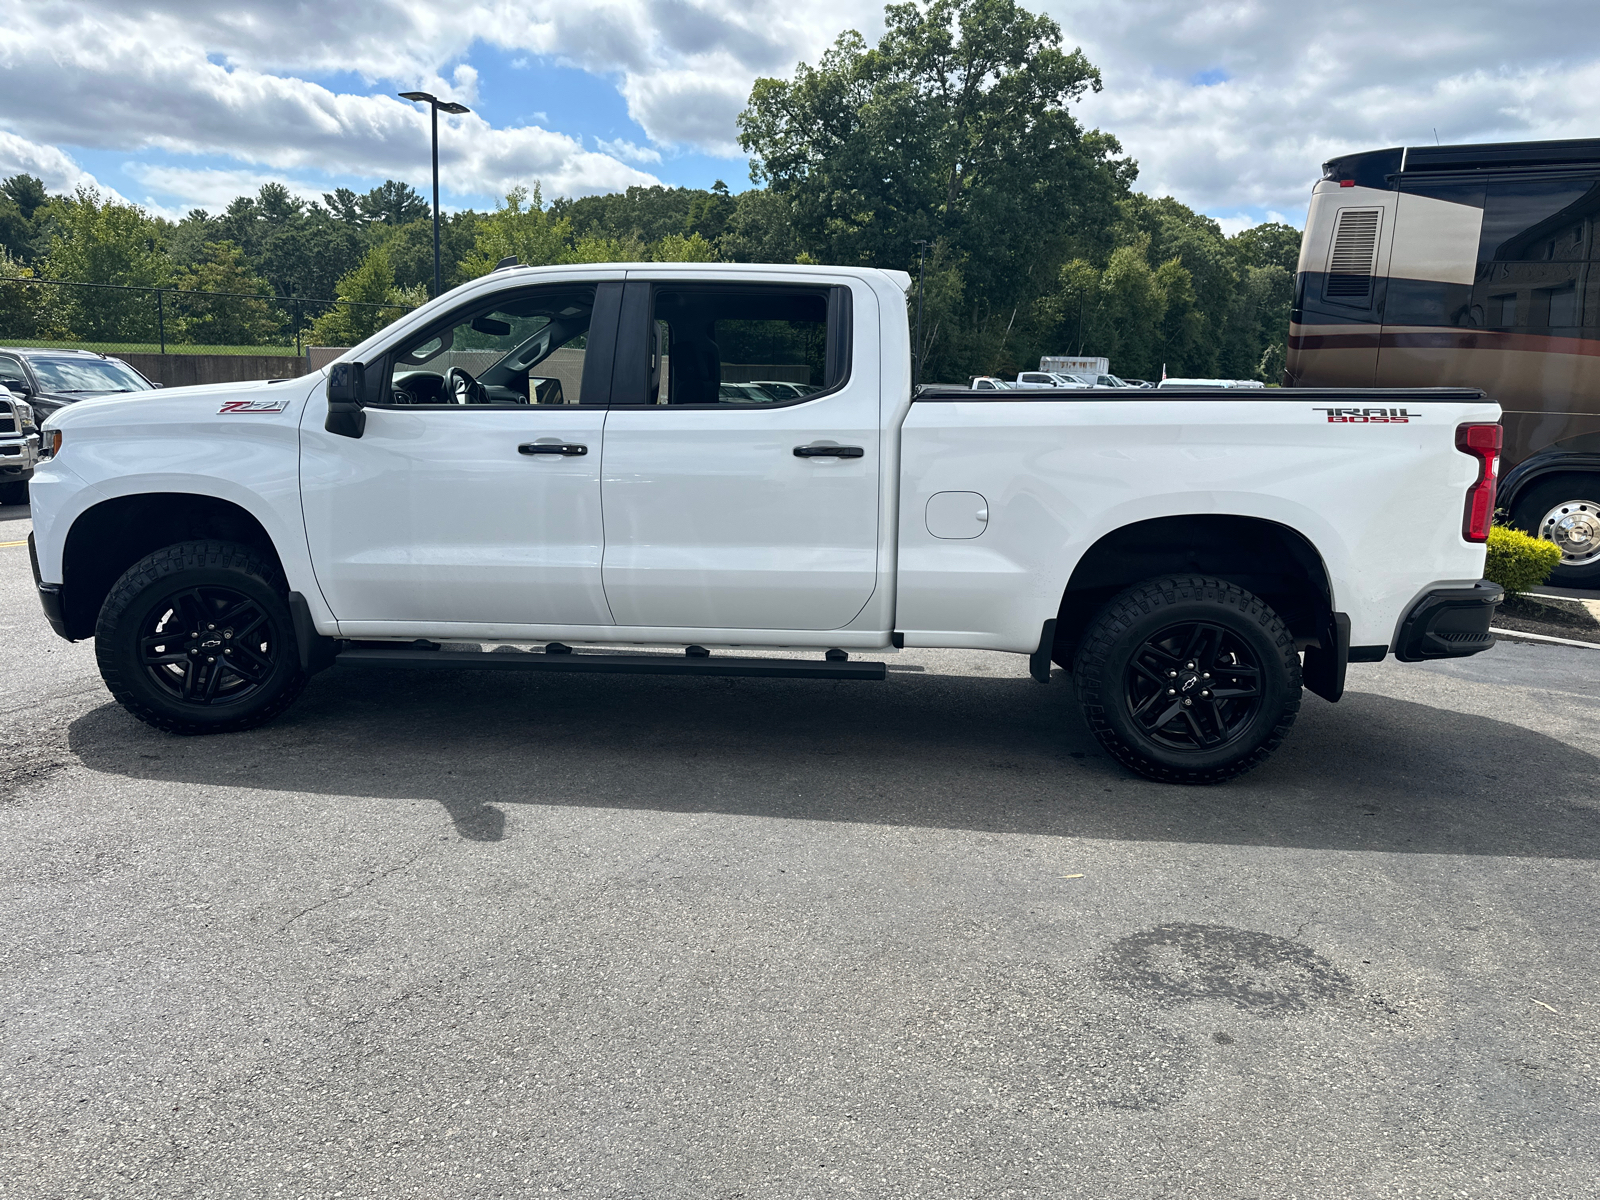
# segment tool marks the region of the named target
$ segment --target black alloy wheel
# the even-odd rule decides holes
[[[257,692],[273,674],[276,655],[284,650],[281,632],[275,629],[263,605],[237,589],[223,586],[186,587],[154,605],[144,619],[140,642],[142,661],[148,677],[177,701],[213,707],[239,703]]]
[[[1153,742],[1179,750],[1192,749],[1208,750],[1227,745],[1245,732],[1261,708],[1260,665],[1249,643],[1220,624],[1187,621],[1158,631],[1133,652],[1125,678],[1125,699],[1130,716]]]
[[[275,560],[253,547],[223,542],[189,542],[158,549],[130,567],[112,587],[101,609],[95,633],[96,654],[103,679],[115,698],[135,717],[167,732],[185,734],[238,731],[266,723],[289,706],[306,684],[287,600],[287,585]]]
[[[1161,782],[1208,784],[1231,779],[1264,761],[1282,742],[1297,715],[1301,696],[1301,664],[1292,634],[1268,604],[1235,584],[1212,578],[1182,576],[1153,579],[1134,585],[1110,600],[1084,630],[1073,658],[1073,676],[1086,721],[1100,744],[1122,765]]]

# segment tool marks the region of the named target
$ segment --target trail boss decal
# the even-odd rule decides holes
[[[218,409],[218,414],[243,413],[277,413],[285,411],[290,401],[285,400],[239,400],[226,402]]]
[[[1410,419],[1421,414],[1412,414],[1405,408],[1370,408],[1313,408],[1313,411],[1326,414],[1328,423],[1409,423]]]

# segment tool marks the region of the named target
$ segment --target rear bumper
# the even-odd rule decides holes
[[[31,565],[36,587],[45,616],[55,633],[69,641],[74,640],[68,634],[64,615],[63,584],[45,584],[42,579],[33,534],[29,533],[28,544]]]
[[[1427,593],[1415,604],[1402,623],[1394,652],[1398,660],[1408,662],[1467,656],[1479,653],[1493,645],[1494,637],[1489,631],[1497,607],[1505,597],[1500,585],[1484,580],[1469,588],[1441,589]]]

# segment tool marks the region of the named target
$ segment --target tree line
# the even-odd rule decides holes
[[[506,255],[531,264],[615,261],[725,261],[867,265],[924,273],[923,379],[948,381],[1032,367],[1045,354],[1105,354],[1120,375],[1252,377],[1275,383],[1281,373],[1300,234],[1288,225],[1266,223],[1225,238],[1217,222],[1170,198],[1136,192],[1137,165],[1109,132],[1085,128],[1072,109],[1103,81],[1081,51],[1065,48],[1058,24],[1009,0],[920,0],[886,7],[886,33],[873,45],[852,29],[842,33],[815,65],[799,63],[791,80],[758,79],[737,124],[756,187],[735,195],[720,180],[710,189],[652,186],[584,198],[544,197],[537,179],[512,190],[491,212],[457,211],[442,219],[441,246],[446,287],[486,273]],[[310,202],[271,182],[214,215],[198,209],[174,223],[84,190],[59,197],[25,174],[0,182],[0,274],[241,294],[180,305],[187,340],[246,345],[293,339],[295,321],[313,343],[349,345],[427,298],[433,278],[430,207],[409,185],[391,180],[363,195],[342,188]],[[147,301],[84,289],[0,288],[0,334],[127,340]],[[338,305],[296,307],[294,297],[338,297]],[[32,296],[30,312],[15,311],[22,291]]]

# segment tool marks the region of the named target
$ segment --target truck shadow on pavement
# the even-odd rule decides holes
[[[1232,783],[1204,789],[1155,784],[1126,772],[1099,750],[1060,674],[1048,689],[1017,678],[896,674],[884,685],[790,681],[389,672],[342,668],[317,676],[297,705],[273,725],[247,733],[200,739],[165,736],[106,703],[71,723],[70,749],[91,770],[146,780],[334,796],[437,801],[463,838],[490,843],[515,834],[514,805],[577,806],[930,827],[1090,838],[1396,852],[1600,858],[1595,756],[1518,725],[1357,691],[1331,706],[1309,695],[1287,744],[1266,765]]]

